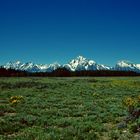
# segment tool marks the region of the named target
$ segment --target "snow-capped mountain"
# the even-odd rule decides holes
[[[93,60],[89,60],[81,56],[76,57],[78,58],[72,60],[67,64],[63,65],[65,66],[62,66],[72,71],[76,71],[87,70],[109,70],[110,68],[110,67],[103,65],[98,64],[94,61]]]
[[[3,66],[4,68],[9,69],[11,68],[12,69],[25,71],[32,72],[50,72],[60,67],[61,65],[56,63],[48,65],[44,64],[46,65],[42,64],[35,64],[31,62],[25,63],[19,62],[21,61],[18,61],[14,62],[10,62]]]
[[[44,64],[35,64],[31,62],[25,63],[23,63],[19,61],[14,62],[10,62],[4,65],[3,67],[7,69],[9,69],[22,70],[30,72],[51,72],[57,69],[58,68],[65,68],[71,71],[91,70],[111,70],[130,71],[139,72],[140,74],[140,64],[135,64],[131,62],[127,61],[119,61],[116,65],[115,67],[112,67],[101,64],[99,64],[92,60],[84,58],[83,56],[78,56],[78,57],[72,60],[68,63],[63,65],[61,65],[57,63],[49,64],[50,65]]]
[[[23,70],[31,72],[38,72],[40,69],[38,65],[31,63],[33,62],[23,63],[19,61],[15,61],[17,62],[10,62],[5,65],[4,64],[4,68],[8,69],[12,68],[11,69],[19,70]]]
[[[128,71],[140,72],[140,64],[135,64],[131,62],[127,61],[120,61],[116,64],[115,69],[115,70],[119,70]]]

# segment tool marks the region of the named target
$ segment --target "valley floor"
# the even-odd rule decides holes
[[[116,77],[118,78],[112,77],[108,78],[104,77],[98,78],[56,78],[39,78],[31,77],[29,78],[0,78],[0,139],[5,140],[50,140],[95,140],[113,140],[111,139],[126,140],[130,139],[133,140],[137,140],[139,136],[138,132],[133,132],[133,127],[136,123],[140,123],[140,119],[128,123],[124,126],[120,127],[119,125],[123,122],[126,116],[128,116],[127,108],[122,103],[123,99],[127,97],[136,98],[140,95],[140,77]]]

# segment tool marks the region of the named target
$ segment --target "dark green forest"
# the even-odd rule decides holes
[[[35,76],[40,77],[44,76],[49,77],[72,77],[93,76],[97,77],[104,76],[140,76],[140,73],[138,73],[131,71],[124,71],[108,70],[100,70],[84,71],[86,70],[82,71],[77,71],[73,72],[68,70],[64,68],[59,68],[51,72],[30,72],[17,70],[11,69],[6,69],[1,67],[0,70],[0,76],[3,77],[22,77]]]

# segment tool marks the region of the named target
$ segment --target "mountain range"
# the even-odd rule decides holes
[[[99,64],[97,63],[93,60],[88,59],[82,56],[78,56],[78,57],[70,61],[69,63],[61,65],[57,63],[49,64],[36,64],[31,62],[23,63],[19,61],[13,62],[9,62],[2,66],[3,67],[7,69],[12,69],[25,71],[32,72],[51,72],[57,69],[58,68],[65,68],[71,71],[75,71],[90,70],[110,70],[127,71],[133,71],[139,73],[140,73],[140,64],[135,64],[131,62],[127,61],[118,61],[116,65],[114,67],[106,66],[108,65]]]

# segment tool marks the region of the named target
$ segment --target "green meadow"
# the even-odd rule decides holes
[[[135,120],[131,120],[127,123],[123,125],[123,121],[128,115],[128,108],[122,104],[123,99],[127,97],[136,98],[140,95],[140,77],[118,77],[116,78],[112,77],[90,78],[92,77],[82,78],[40,78],[31,77],[27,78],[0,78],[0,140],[130,140],[138,140],[140,133],[132,131],[135,125],[140,125],[140,119]]]

